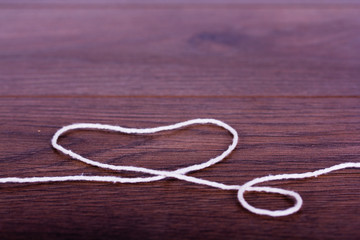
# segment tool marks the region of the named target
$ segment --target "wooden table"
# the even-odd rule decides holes
[[[241,184],[256,177],[273,174],[311,171],[347,161],[360,162],[360,6],[358,1],[215,1],[129,1],[113,0],[37,1],[5,0],[0,2],[0,177],[95,175],[143,176],[135,173],[105,171],[76,162],[51,148],[50,140],[55,131],[65,125],[76,122],[106,123],[130,127],[155,127],[195,118],[214,118],[227,122],[239,132],[240,142],[234,153],[217,165],[189,175],[229,184]],[[314,179],[274,182],[267,185],[298,191],[304,199],[303,208],[296,214],[286,217],[275,218],[258,216],[247,211],[238,204],[235,191],[225,191],[171,179],[145,184],[125,184],[74,182],[45,184],[4,184],[0,186],[0,239],[308,239],[360,239],[360,213],[359,170],[348,169]],[[170,170],[205,161],[221,153],[231,143],[231,136],[219,128],[211,126],[194,126],[181,130],[153,135],[138,136],[92,131],[73,131],[60,140],[63,145],[90,158],[104,163],[141,166],[156,169]],[[276,195],[250,193],[245,197],[257,207],[280,209],[292,206],[293,200]]]

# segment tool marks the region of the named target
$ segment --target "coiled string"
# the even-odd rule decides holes
[[[213,119],[194,119],[170,125],[152,128],[129,128],[117,126],[101,124],[83,123],[72,124],[59,129],[54,135],[51,141],[53,147],[66,155],[90,165],[105,169],[109,169],[117,171],[127,171],[151,174],[151,177],[141,177],[127,178],[115,176],[85,176],[81,175],[50,177],[26,177],[22,178],[16,177],[10,177],[0,178],[0,183],[29,183],[50,182],[73,181],[91,181],[102,182],[125,183],[139,183],[157,181],[169,177],[185,181],[208,186],[225,190],[234,190],[238,191],[237,197],[241,205],[246,209],[256,214],[275,217],[291,215],[296,212],[301,208],[303,201],[300,195],[296,192],[279,188],[262,186],[254,186],[257,184],[276,180],[291,179],[300,179],[314,177],[342,169],[349,168],[360,168],[360,163],[350,162],[338,164],[331,167],[310,172],[302,173],[284,174],[272,175],[256,178],[242,185],[229,185],[221,183],[198,178],[186,175],[187,173],[200,170],[206,168],[219,162],[229,155],[235,148],[238,142],[238,135],[236,130],[227,124],[221,121]],[[172,171],[155,170],[147,168],[131,166],[121,166],[101,163],[84,157],[58,144],[58,140],[60,136],[69,131],[80,129],[93,129],[118,132],[128,134],[148,134],[177,129],[196,124],[210,124],[218,126],[230,132],[233,137],[232,142],[226,150],[218,156],[200,164],[196,164],[183,168]],[[293,206],[283,210],[270,210],[257,208],[248,203],[244,197],[245,192],[258,192],[275,193],[293,198],[295,201]]]

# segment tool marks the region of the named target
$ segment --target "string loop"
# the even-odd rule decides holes
[[[53,148],[72,158],[96,167],[118,171],[129,171],[149,174],[154,176],[146,177],[141,177],[127,178],[115,176],[85,176],[81,175],[67,176],[41,177],[28,177],[22,178],[14,177],[0,178],[0,183],[27,183],[50,182],[73,181],[91,181],[121,183],[137,183],[157,181],[169,177],[185,181],[208,186],[225,190],[236,190],[239,202],[244,208],[253,213],[260,215],[266,215],[275,217],[291,215],[299,210],[303,203],[301,196],[296,192],[279,188],[254,185],[270,181],[288,179],[300,179],[314,177],[334,171],[349,168],[360,168],[360,163],[351,162],[338,164],[331,167],[318,170],[312,172],[300,173],[272,175],[256,178],[242,185],[230,185],[198,178],[186,175],[188,173],[201,170],[211,166],[221,161],[228,156],[235,149],[238,142],[238,134],[236,130],[229,125],[221,121],[214,119],[193,119],[170,125],[151,128],[127,128],[125,127],[93,123],[78,123],[65,126],[60,129],[56,132],[51,140]],[[196,164],[192,165],[172,171],[156,170],[142,167],[114,165],[102,163],[86,158],[81,155],[63,147],[58,142],[59,137],[69,131],[80,129],[92,129],[106,131],[113,131],[128,134],[150,134],[165,131],[169,131],[196,124],[210,124],[218,126],[228,131],[233,137],[232,142],[226,150],[218,156],[200,164]],[[257,208],[248,203],[245,198],[244,193],[251,192],[262,192],[278,194],[293,198],[295,201],[293,206],[283,210],[272,210]]]

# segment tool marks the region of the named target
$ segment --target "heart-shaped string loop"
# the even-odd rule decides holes
[[[69,125],[62,128],[55,133],[52,139],[52,145],[54,148],[71,157],[87,164],[101,168],[119,171],[127,171],[138,172],[156,175],[152,177],[128,178],[122,178],[122,182],[126,182],[128,180],[133,183],[136,182],[148,182],[160,180],[168,176],[169,172],[175,174],[171,178],[177,174],[184,174],[206,168],[219,162],[231,153],[235,148],[238,142],[238,135],[235,129],[228,125],[220,121],[213,119],[195,119],[167,126],[140,129],[136,128],[129,128],[118,126],[100,124],[82,123]],[[154,170],[142,167],[124,166],[106,164],[91,160],[61,146],[58,142],[59,137],[68,131],[80,129],[90,129],[111,131],[129,134],[150,134],[165,131],[169,131],[196,124],[210,124],[218,126],[228,131],[232,134],[233,138],[232,142],[228,149],[218,156],[200,164],[196,164],[183,168],[172,171],[166,171]]]

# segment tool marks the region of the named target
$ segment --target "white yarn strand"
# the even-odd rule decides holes
[[[342,163],[326,168],[317,170],[312,172],[285,174],[272,175],[256,178],[242,185],[230,185],[198,178],[186,175],[187,173],[204,169],[221,161],[225,158],[235,149],[238,142],[238,134],[236,130],[229,125],[221,121],[214,119],[194,119],[170,125],[151,128],[129,128],[118,126],[94,123],[80,123],[64,126],[55,133],[51,141],[53,147],[64,154],[69,156],[86,164],[104,169],[109,169],[117,171],[127,171],[151,174],[151,177],[141,177],[127,178],[115,176],[86,176],[82,175],[66,176],[42,177],[26,177],[22,178],[16,177],[8,177],[0,178],[0,183],[37,183],[73,181],[89,181],[102,182],[125,183],[139,183],[157,181],[169,177],[185,181],[208,186],[225,190],[238,190],[237,196],[240,203],[244,208],[253,213],[260,215],[265,215],[273,217],[285,216],[290,215],[296,212],[302,207],[303,201],[300,195],[296,192],[279,188],[262,186],[254,186],[257,184],[278,180],[291,179],[301,179],[315,177],[335,171],[350,168],[360,168],[360,163],[352,162]],[[118,132],[128,134],[150,134],[165,131],[169,131],[196,124],[210,124],[218,126],[228,131],[233,137],[232,142],[226,150],[218,156],[200,164],[196,164],[186,167],[171,171],[156,170],[142,167],[114,165],[101,163],[84,157],[58,144],[59,137],[69,131],[81,129],[86,129]],[[252,192],[262,192],[279,194],[293,198],[295,202],[293,206],[283,210],[270,210],[257,208],[248,203],[244,197],[245,192]]]

